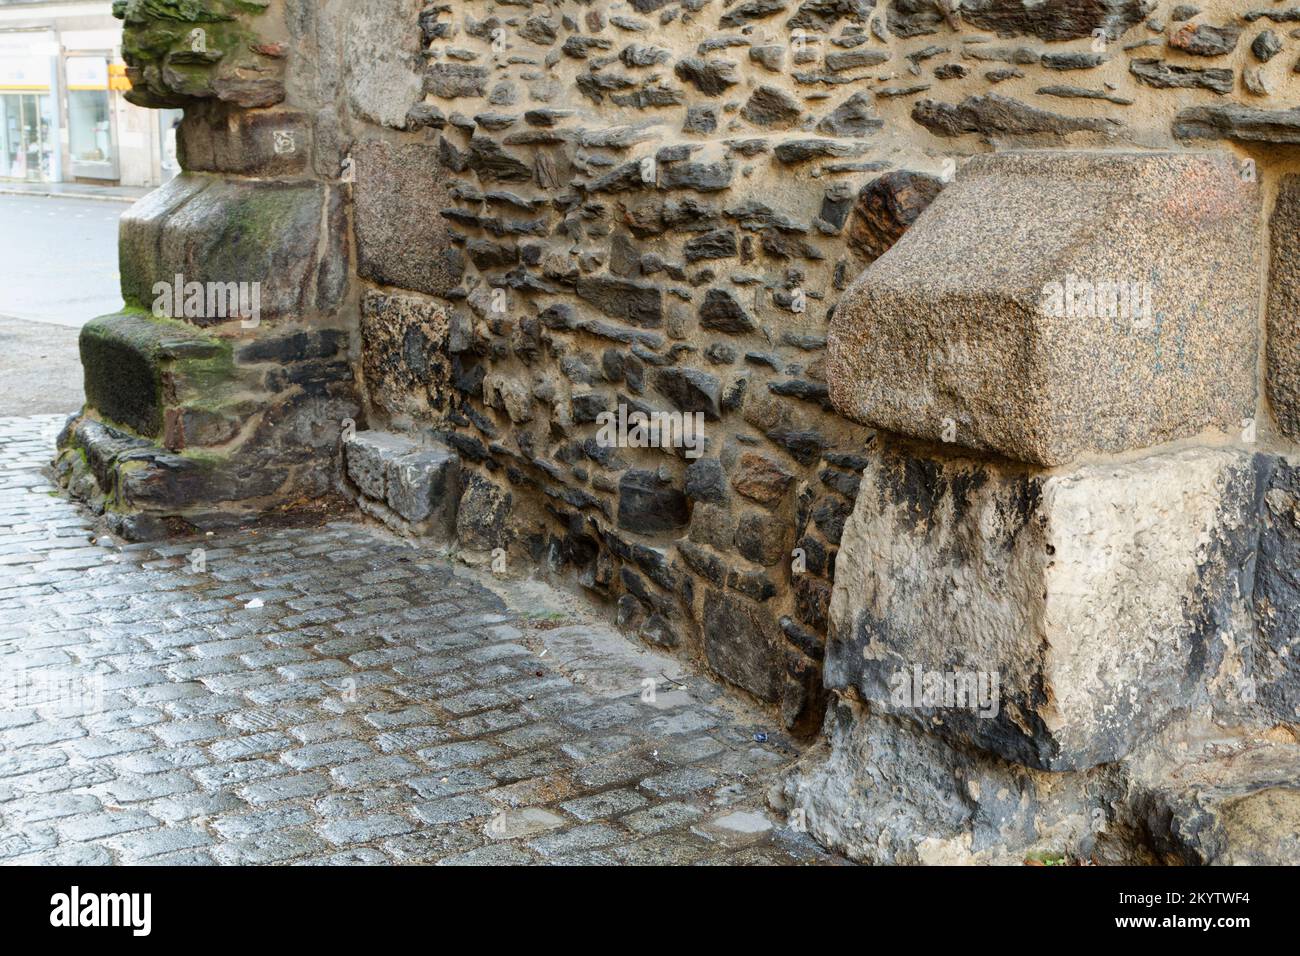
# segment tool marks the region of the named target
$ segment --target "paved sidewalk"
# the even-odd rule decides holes
[[[154,187],[140,187],[99,185],[79,183],[42,183],[7,180],[0,180],[0,195],[18,195],[38,197],[58,197],[110,201],[131,204],[153,191]]]
[[[91,543],[88,520],[41,475],[61,417],[0,419],[0,694],[0,863],[432,863],[759,864],[832,862],[805,837],[778,824],[764,808],[766,790],[796,755],[789,742],[709,681],[600,627],[509,607],[541,608],[536,587],[506,585],[504,601],[466,572],[367,525],[342,521],[325,527],[253,531],[153,545]]]

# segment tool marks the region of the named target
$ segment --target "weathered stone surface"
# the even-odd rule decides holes
[[[285,109],[241,110],[217,102],[202,102],[189,108],[177,132],[177,151],[182,167],[189,172],[219,172],[261,176],[265,178],[300,174],[308,168],[312,151],[312,130],[307,116],[298,111]]]
[[[489,551],[507,546],[510,538],[508,520],[513,504],[513,496],[477,473],[470,472],[465,475],[463,492],[456,511],[456,536],[461,546],[478,551]]]
[[[356,182],[354,189],[354,209],[359,275],[377,282],[432,295],[444,295],[459,284],[464,270],[464,255],[451,243],[449,227],[435,210],[453,205],[448,188],[447,174],[434,147],[414,144],[394,145],[376,141],[364,145],[355,150]],[[410,215],[411,203],[419,203],[426,213]]]
[[[1083,131],[1114,135],[1122,124],[1108,116],[1099,118],[1066,116],[1030,106],[1018,100],[991,93],[986,95],[966,97],[960,104],[954,105],[927,99],[918,101],[912,111],[912,118],[936,135],[949,137],[978,132],[988,137],[1023,137],[1043,134],[1057,136]]]
[[[1300,469],[1289,459],[1260,455],[1259,460],[1261,503],[1259,514],[1259,538],[1253,595],[1253,607],[1257,628],[1253,657],[1253,697],[1278,720],[1292,722],[1300,718],[1300,655],[1295,654],[1295,641],[1300,632]]]
[[[387,477],[390,465],[405,456],[415,453],[420,446],[412,439],[402,435],[379,431],[358,432],[344,447],[346,472],[348,477],[363,495],[377,501],[384,501],[387,495]]]
[[[710,589],[704,596],[704,617],[705,653],[711,667],[725,679],[765,701],[776,701],[780,688],[776,651],[780,637],[779,631],[769,612],[759,605],[735,594]]]
[[[1147,85],[1158,88],[1208,89],[1218,93],[1230,93],[1233,86],[1233,70],[1221,68],[1195,68],[1169,64],[1156,58],[1137,58],[1130,62],[1129,67],[1132,74]]]
[[[1127,30],[1144,19],[1155,5],[1148,0],[1052,0],[1027,6],[1015,0],[964,0],[959,9],[960,17],[978,28],[995,31],[1001,35],[1031,35],[1047,41],[1087,38],[1101,31],[1111,40],[1117,39]]]
[[[624,473],[619,482],[618,526],[625,530],[643,534],[674,530],[685,526],[689,520],[689,507],[683,491],[670,482],[663,480],[656,471],[633,469]]]
[[[753,331],[756,327],[756,323],[730,292],[722,289],[709,289],[699,309],[700,326],[703,329],[734,334],[743,334]]]
[[[872,97],[864,91],[859,91],[840,104],[817,125],[816,130],[825,135],[858,137],[870,134],[884,125],[883,120],[875,114]]]
[[[1103,806],[1108,789],[1076,774],[1041,775],[969,749],[958,747],[908,721],[881,715],[858,703],[842,699],[829,706],[824,733],[830,747],[830,756],[788,779],[783,796],[785,809],[799,814],[818,842],[834,847],[858,862],[882,865],[942,865],[981,863],[1020,864],[1037,845],[1057,852],[1080,841],[1080,834],[1062,821],[1092,818],[1092,807]]]
[[[151,438],[162,434],[168,392],[174,396],[182,378],[208,379],[230,364],[230,346],[197,330],[183,322],[155,317],[147,313],[130,311],[96,318],[81,328],[80,353],[85,375],[86,402],[107,419]]]
[[[848,246],[868,264],[884,254],[903,234],[941,191],[945,183],[937,177],[912,171],[903,170],[885,174],[867,183],[859,192],[850,217],[846,238]]]
[[[120,252],[123,299],[150,308],[160,297],[159,282],[171,289],[179,275],[183,283],[219,284],[242,283],[250,290],[257,285],[260,320],[298,316],[335,307],[344,290],[333,273],[335,257],[343,254],[339,194],[319,184],[230,181],[184,176],[170,183],[158,196],[127,211],[122,218]],[[239,318],[216,308],[210,312],[205,303],[200,315],[179,316],[203,326]],[[329,230],[322,249],[322,229]]]
[[[418,449],[389,462],[385,478],[387,505],[403,519],[414,524],[419,524],[433,520],[444,529],[448,529],[454,524],[460,486],[459,461],[456,455],[445,448]]]
[[[1290,174],[1282,177],[1278,187],[1277,201],[1270,219],[1271,257],[1267,306],[1267,390],[1272,409],[1282,433],[1292,440],[1300,440],[1300,332],[1295,318],[1300,312],[1300,175]],[[1300,143],[1300,122],[1295,132]]]
[[[711,96],[719,95],[738,82],[735,63],[727,60],[691,56],[679,59],[674,68],[675,75],[680,79],[691,84],[701,93]]]
[[[772,129],[787,129],[798,123],[802,115],[802,107],[791,95],[778,88],[764,85],[757,88],[747,101],[741,112],[741,116],[755,125]]]
[[[1174,135],[1180,139],[1224,139],[1244,143],[1300,145],[1300,110],[1261,110],[1234,104],[1222,106],[1197,106],[1182,110],[1175,116],[1172,129]]]
[[[411,29],[425,5],[421,0],[396,0],[392,3],[364,11],[366,15],[353,17],[343,35],[343,58],[344,82],[353,110],[368,120],[390,128],[403,129],[408,127],[411,107],[417,104],[424,90],[421,32]]]
[[[361,302],[361,366],[369,399],[388,414],[401,419],[427,420],[445,407],[451,376],[449,310],[435,300],[416,295],[368,290]]]
[[[861,491],[844,531],[837,563],[825,670],[828,687],[854,689],[873,706],[915,720],[940,735],[988,750],[1016,763],[1052,770],[1075,769],[1115,760],[1177,715],[1207,701],[1206,682],[1215,676],[1227,644],[1236,644],[1247,627],[1249,581],[1240,575],[1251,551],[1255,480],[1251,455],[1230,450],[1196,449],[1045,474],[961,458],[926,459],[904,446],[885,445],[863,473]],[[983,698],[966,706],[899,694],[899,683],[917,671],[932,674],[996,675]]]
[[[718,421],[721,417],[721,384],[717,377],[701,370],[682,367],[671,367],[659,370],[655,377],[655,390],[669,400],[677,410],[689,413],[699,412],[704,414],[706,420]]]
[[[1269,62],[1282,48],[1282,41],[1275,31],[1265,29],[1256,35],[1251,45],[1252,54],[1261,62]]]
[[[1153,445],[1215,426],[1237,432],[1253,413],[1258,284],[1257,187],[1239,176],[1234,159],[1218,153],[1130,154],[1012,152],[973,158],[896,245],[861,274],[842,298],[831,325],[827,376],[836,408],[860,422],[935,441],[947,441],[1039,464],[1061,464],[1090,451],[1110,452]],[[1085,291],[1107,281],[1126,291],[1127,311]],[[1099,216],[1113,228],[1096,230]]]
[[[657,287],[639,284],[628,280],[607,276],[584,276],[578,280],[575,290],[578,297],[592,304],[604,314],[642,328],[656,328],[662,325],[662,293]]]
[[[1200,56],[1217,56],[1229,54],[1235,47],[1242,33],[1242,28],[1234,26],[1216,26],[1202,23],[1194,25],[1188,24],[1170,36],[1169,45],[1190,54]]]
[[[131,86],[126,98],[137,106],[152,108],[186,107],[199,100],[216,99],[247,108],[273,106],[285,98],[284,63],[287,51],[283,44],[269,41],[260,35],[263,30],[274,33],[277,26],[265,16],[269,4],[222,0],[121,0],[113,6],[113,14],[124,21],[122,52]]]
[[[745,452],[740,455],[731,477],[732,486],[741,495],[766,505],[773,505],[782,499],[793,480],[794,476],[778,463],[772,459],[754,452]]]

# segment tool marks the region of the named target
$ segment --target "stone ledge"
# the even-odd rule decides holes
[[[894,246],[865,270],[847,290],[830,325],[827,379],[835,406],[853,420],[931,441],[944,441],[1042,465],[1062,464],[1086,455],[1147,447],[1215,427],[1236,432],[1254,412],[1259,288],[1258,186],[1244,181],[1232,156],[1221,153],[1102,153],[1048,150],[992,154],[973,158]],[[1112,317],[1109,293],[1118,287],[1135,295],[1116,304]],[[1136,299],[1138,307],[1125,316],[1122,303]],[[1103,289],[1102,303],[1084,293]]]

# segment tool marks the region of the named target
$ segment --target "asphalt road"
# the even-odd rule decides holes
[[[0,195],[0,416],[74,412],[82,402],[82,374],[77,349],[77,330],[89,319],[121,308],[118,280],[117,241],[118,219],[129,206],[123,202],[28,196]]]

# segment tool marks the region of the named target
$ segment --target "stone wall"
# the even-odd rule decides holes
[[[451,537],[463,556],[577,584],[640,639],[698,659],[803,734],[818,729],[829,697],[834,754],[789,796],[819,837],[866,859],[923,859],[917,844],[852,833],[856,814],[890,811],[855,797],[863,740],[893,740],[903,774],[920,772],[931,750],[1027,792],[1067,778],[1103,803],[1055,798],[1082,819],[1128,786],[1111,767],[1194,713],[1247,728],[1295,721],[1290,454],[1295,448],[1296,195],[1300,195],[1300,12],[1280,4],[984,0],[715,0],[530,3],[519,0],[124,3],[140,102],[187,105],[180,145],[187,174],[133,212],[123,230],[123,295],[138,310],[159,278],[262,282],[265,322],[253,330],[201,316],[183,331],[139,311],[92,327],[83,338],[90,404],[67,438],[69,476],[135,525],[170,517],[203,526],[219,502],[253,512],[319,493],[326,477],[368,513],[435,545]],[[1012,704],[993,722],[889,713],[876,692],[900,663],[1003,671]],[[1156,289],[1152,329],[1044,320],[1041,290],[1072,275],[1123,276],[1138,261]],[[703,414],[702,453],[604,444],[598,416],[619,409]],[[974,857],[968,778],[937,783],[921,818]],[[220,56],[185,53],[189,28],[211,21],[231,44]],[[221,481],[181,486],[169,477],[200,462]],[[1050,825],[1011,814],[1026,832],[1004,846],[1033,845]],[[1223,686],[1260,686],[1248,706]]]

